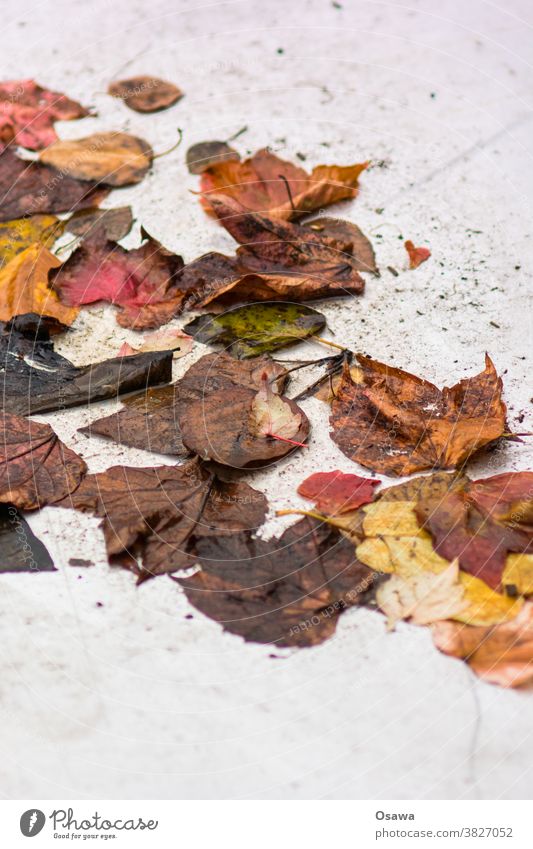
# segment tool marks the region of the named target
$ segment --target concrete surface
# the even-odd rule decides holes
[[[284,0],[212,3],[133,0],[26,3],[3,3],[3,77],[36,79],[98,108],[99,116],[58,126],[65,139],[114,128],[138,132],[160,152],[174,143],[177,126],[184,130],[183,148],[159,161],[141,186],[112,193],[106,205],[130,203],[147,230],[189,260],[209,249],[232,250],[232,239],[204,215],[191,191],[198,183],[184,169],[184,149],[197,140],[226,137],[247,125],[237,144],[244,152],[266,145],[292,160],[299,151],[309,164],[371,160],[376,164],[363,178],[360,198],[336,210],[372,235],[383,272],[380,280],[369,279],[366,297],[322,304],[338,341],[428,377],[441,385],[481,370],[486,349],[503,373],[512,426],[531,430],[528,291],[531,263],[531,148],[533,81],[531,42],[533,7],[525,0],[376,2]],[[0,793],[11,798],[528,798],[532,790],[533,693],[504,691],[477,681],[463,664],[438,654],[427,630],[404,625],[387,635],[379,615],[356,609],[343,616],[334,639],[315,649],[293,652],[246,644],[191,609],[178,588],[164,577],[137,589],[130,574],[108,568],[97,519],[49,508],[29,520],[56,558],[57,574],[1,576]],[[312,469],[358,471],[329,440],[326,407],[311,400],[305,406],[313,425],[311,449],[253,477],[278,508],[300,505],[295,486]],[[96,472],[118,462],[140,465],[173,461],[77,435],[77,427],[119,406],[108,403],[45,417]],[[154,73],[180,84],[187,96],[167,113],[139,116],[105,94],[109,78],[135,73]],[[94,308],[80,316],[77,334],[61,349],[81,364],[113,353],[130,334],[116,326],[111,309]],[[529,468],[532,447],[528,441],[499,448],[470,467],[479,475]],[[414,273],[407,272],[402,237],[432,247],[432,259]],[[175,367],[177,375],[206,351],[199,346]],[[69,557],[94,558],[91,569],[70,568]],[[291,520],[271,519],[264,531],[269,536]],[[402,272],[396,279],[384,269],[390,263]],[[138,228],[125,241],[138,244]],[[301,346],[307,356],[320,346]]]

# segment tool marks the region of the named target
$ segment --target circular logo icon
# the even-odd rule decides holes
[[[38,809],[29,809],[23,813],[20,819],[20,829],[23,835],[27,837],[32,837],[40,833],[45,824],[46,818],[44,813]]]

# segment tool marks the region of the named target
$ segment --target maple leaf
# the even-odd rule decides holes
[[[86,471],[86,466],[83,460],[61,442],[50,426],[8,413],[0,413],[0,424],[3,437],[0,443],[0,502],[9,503],[20,509],[31,510],[59,501],[77,488]]]
[[[182,466],[165,466],[141,468],[115,466],[102,473],[87,476],[80,487],[58,506],[71,507],[101,517],[107,552],[110,558],[117,557],[143,580],[155,575],[172,572],[189,565],[193,531],[198,530],[200,534],[235,532],[243,530],[254,530],[263,522],[267,507],[265,496],[243,483],[225,483],[195,458]],[[136,557],[141,558],[142,566],[137,567]]]
[[[7,321],[15,316],[30,313],[34,313],[54,317],[66,325],[72,324],[79,311],[76,307],[68,307],[63,304],[56,293],[50,287],[48,281],[49,271],[60,266],[61,262],[41,243],[35,243],[14,257],[0,272],[0,321]]]
[[[0,222],[42,213],[70,212],[87,207],[95,207],[107,196],[109,189],[92,182],[78,180],[63,174],[56,169],[38,162],[32,162],[21,159],[9,148],[0,155]]]
[[[478,450],[502,436],[506,429],[506,407],[501,398],[502,382],[487,354],[485,370],[474,377],[462,380],[450,388],[439,389],[431,383],[406,372],[362,355],[356,355],[362,371],[361,383],[354,381],[347,364],[333,401],[330,422],[333,428],[332,438],[346,456],[377,472],[392,475],[406,475],[427,469],[452,468],[459,466]]]
[[[412,241],[406,240],[404,245],[409,257],[409,268],[412,270],[417,268],[431,256],[431,253],[429,249],[424,247],[415,247]]]
[[[69,120],[82,118],[90,114],[88,110],[77,102],[68,98],[64,95],[42,87],[30,78],[0,83],[0,151],[5,144],[11,143],[33,150],[40,150],[55,142],[57,138],[53,122],[60,120]]]
[[[353,474],[346,474],[338,470],[330,472],[322,472],[314,473],[301,483],[297,490],[298,494],[315,502],[317,509],[328,515],[336,515],[352,511],[372,500],[374,496],[373,489],[382,482],[376,479],[366,479]]]
[[[530,683],[533,679],[533,604],[527,601],[516,617],[509,621],[488,627],[466,626],[451,622],[441,622],[432,627],[433,637],[436,647],[445,654],[465,660],[473,671],[485,681],[505,687],[516,687]]]
[[[348,198],[355,198],[358,192],[358,177],[368,166],[368,162],[346,166],[316,166],[310,174],[303,169],[279,158],[266,149],[261,149],[252,158],[241,162],[231,158],[213,164],[202,172],[200,186],[203,204],[209,209],[212,205],[212,195],[217,194],[238,201],[246,212],[263,212],[273,218],[289,220]]]
[[[167,109],[183,97],[183,93],[176,85],[153,76],[142,75],[110,83],[108,93],[114,97],[122,100],[126,106],[137,112],[150,113]]]
[[[213,536],[200,538],[195,547],[202,569],[190,578],[176,579],[183,587],[190,602],[199,610],[222,625],[225,630],[241,636],[248,641],[300,647],[317,645],[334,634],[340,614],[349,606],[371,602],[378,577],[354,558],[353,546],[333,528],[311,519],[306,518],[287,529],[280,538],[267,541],[252,538],[249,534],[235,534],[225,537]]]
[[[51,283],[60,296],[63,302],[69,305],[83,305],[101,301],[108,301],[120,307],[116,320],[123,326],[138,329],[146,329],[166,324],[181,308],[186,292],[180,286],[180,273],[184,266],[182,258],[167,250],[142,230],[144,241],[140,247],[129,251],[118,244],[105,238],[105,232],[100,227],[86,238],[63,265],[50,275]]]
[[[50,145],[40,155],[40,161],[75,179],[116,187],[140,183],[152,164],[153,152],[150,146],[142,138],[119,132],[95,133],[83,139],[58,141]]]

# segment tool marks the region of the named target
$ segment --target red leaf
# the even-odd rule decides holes
[[[415,269],[424,262],[432,255],[429,249],[424,247],[415,247],[412,241],[408,240],[403,244],[409,256],[409,265],[410,269]]]
[[[31,79],[4,82],[0,84],[0,151],[6,144],[13,143],[32,150],[40,150],[55,142],[58,138],[54,128],[54,121],[77,119],[89,115],[89,111],[76,101],[71,100],[64,95],[41,87]]]
[[[297,491],[300,495],[315,502],[316,508],[326,515],[335,515],[352,511],[373,500],[373,489],[382,482],[376,479],[366,479],[354,474],[345,474],[338,470],[330,472],[321,472],[313,474],[301,483]]]

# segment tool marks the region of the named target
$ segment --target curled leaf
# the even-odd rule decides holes
[[[424,247],[415,247],[412,241],[406,240],[404,245],[409,257],[409,268],[412,270],[417,268],[431,256],[431,253],[429,249]]]

